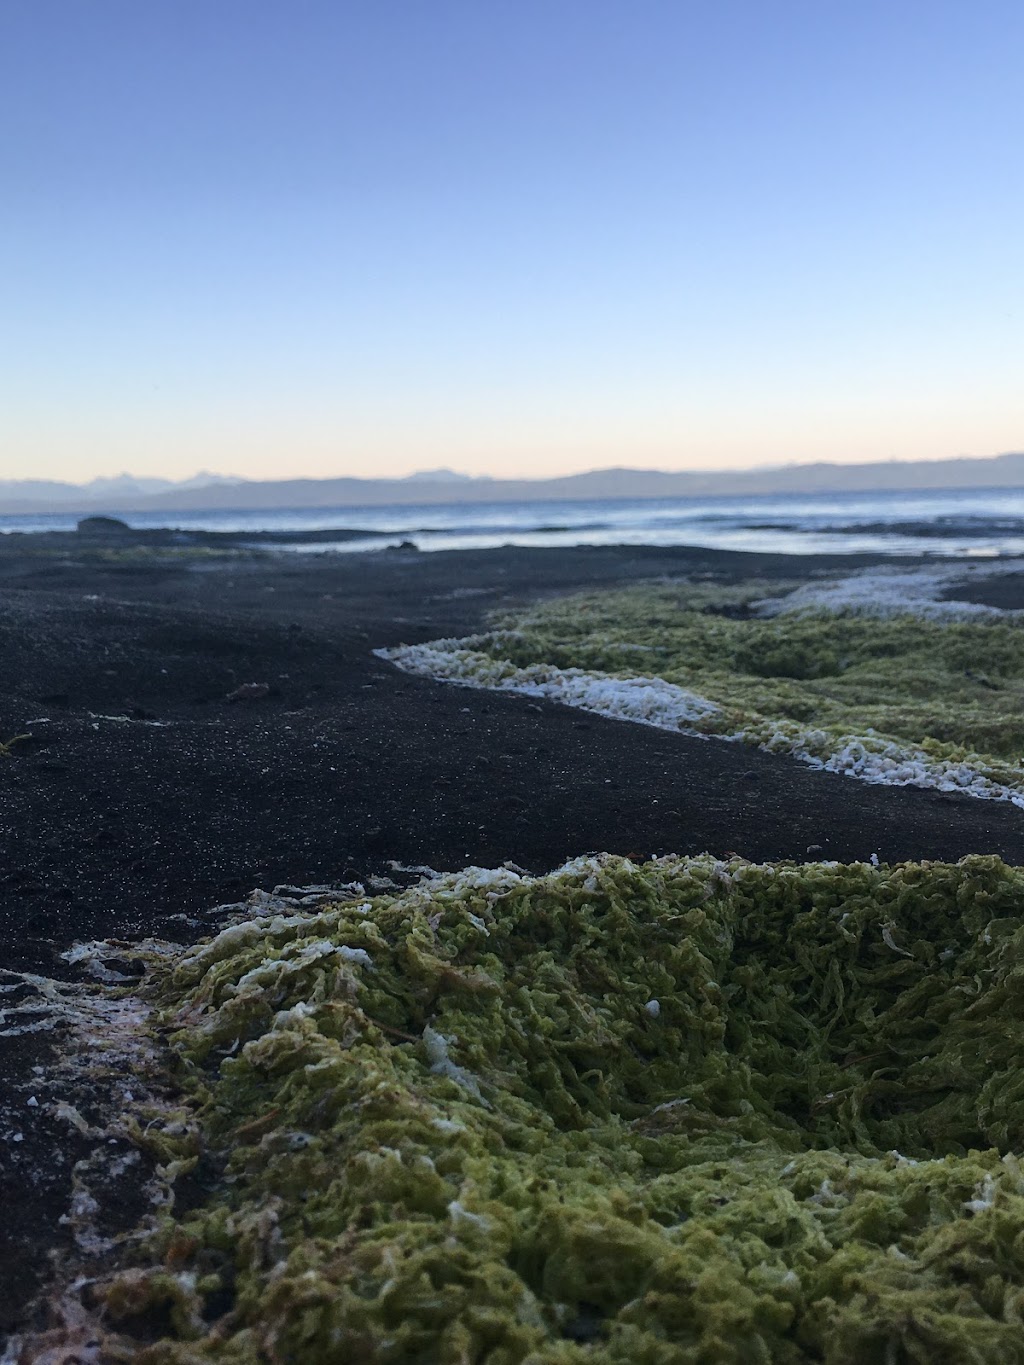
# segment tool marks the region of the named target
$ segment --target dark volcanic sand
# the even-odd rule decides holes
[[[375,647],[473,631],[487,611],[558,592],[661,575],[789,576],[874,562],[850,557],[799,559],[682,549],[596,548],[195,558],[154,551],[109,559],[70,536],[0,538],[0,741],[30,732],[0,765],[0,923],[6,968],[66,975],[56,955],[76,940],[107,936],[188,938],[203,931],[185,920],[258,887],[341,881],[387,870],[388,859],[446,869],[511,861],[539,873],[579,853],[737,852],[752,859],[945,859],[983,851],[1024,863],[1024,819],[1010,804],[864,784],[738,745],[694,739],[513,696],[474,691],[405,676],[371,654]],[[47,1265],[46,1253],[67,1236],[56,1221],[68,1205],[68,1177],[51,1160],[55,1142],[71,1145],[41,1108],[24,1111],[24,1143],[0,1147],[0,1196],[7,1246],[0,1249],[0,1329],[16,1324]],[[0,1042],[0,1067],[18,1085],[46,1055],[40,1034]],[[247,682],[268,685],[258,700],[229,702],[226,695]],[[1022,574],[991,590],[1022,592]]]

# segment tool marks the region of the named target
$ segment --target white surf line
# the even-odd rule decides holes
[[[694,722],[712,720],[722,709],[706,698],[657,677],[618,678],[605,674],[540,664],[521,669],[472,648],[480,636],[374,650],[374,654],[405,672],[475,689],[503,691],[549,700],[604,716],[702,738],[744,743],[772,753],[785,753],[814,768],[839,773],[872,784],[920,787],[1009,802],[1024,809],[1024,776],[1020,786],[1012,786],[989,777],[966,763],[934,759],[921,750],[869,735],[834,736],[822,730],[786,722],[768,722],[776,727],[767,738],[752,729],[726,733],[694,729]]]
[[[767,598],[751,605],[759,616],[770,617],[802,611],[824,611],[837,614],[850,613],[884,617],[907,614],[930,620],[952,621],[1020,619],[1024,612],[954,599],[942,600],[943,594],[974,581],[1024,571],[1024,559],[1016,559],[916,567],[869,568],[803,585],[785,596]]]

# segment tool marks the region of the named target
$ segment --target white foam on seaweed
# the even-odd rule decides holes
[[[479,1083],[473,1074],[452,1061],[448,1051],[449,1039],[435,1030],[430,1025],[426,1025],[422,1033],[431,1070],[435,1074],[443,1076],[453,1081],[477,1099],[483,1101]]]
[[[718,712],[720,708],[708,699],[652,675],[623,679],[596,672],[538,664],[521,669],[472,648],[478,636],[462,640],[444,639],[424,644],[376,650],[374,654],[395,664],[402,670],[473,688],[507,691],[558,702],[588,711],[663,728],[678,729]]]
[[[815,768],[838,773],[872,784],[920,787],[1009,802],[1024,808],[1024,779],[1018,788],[989,777],[966,762],[935,759],[919,748],[869,735],[832,736],[821,729],[785,722],[764,740],[749,730],[714,734],[694,726],[722,712],[714,702],[660,678],[618,678],[607,674],[542,665],[520,668],[471,648],[481,637],[470,637],[464,640],[449,639],[377,650],[373,653],[406,672],[475,689],[504,691],[543,698],[615,719],[648,725],[700,738],[751,744],[766,751],[787,754]]]
[[[1020,617],[1024,612],[956,599],[956,590],[979,580],[1023,571],[1024,563],[1019,559],[979,563],[965,563],[916,567],[880,567],[858,570],[844,576],[806,583],[786,595],[764,599],[751,605],[759,616],[770,617],[804,611],[822,611],[839,614],[852,613],[882,617],[910,615],[929,620],[958,621]]]
[[[989,1172],[976,1188],[974,1198],[965,1202],[963,1207],[975,1214],[984,1213],[994,1205],[997,1188],[992,1176]]]
[[[78,1252],[85,1257],[99,1256],[133,1233],[101,1234],[96,1224],[102,1200],[121,1197],[120,1181],[127,1175],[156,1209],[169,1201],[174,1162],[144,1170],[137,1149],[124,1150],[124,1144],[138,1142],[138,1131],[185,1132],[180,1110],[162,1093],[163,1064],[148,1023],[152,1005],[120,986],[126,978],[114,969],[91,972],[102,984],[55,980],[34,973],[0,972],[0,1037],[11,1038],[45,1031],[53,1040],[44,1065],[33,1066],[31,1078],[13,1079],[0,1099],[0,1145],[33,1141],[22,1129],[25,1109],[41,1112],[87,1141],[90,1149],[71,1166],[67,1210],[60,1218]],[[21,1177],[35,1183],[44,1177],[51,1148],[45,1138],[40,1149],[29,1153]],[[103,944],[79,944],[63,955],[71,964],[94,968]],[[150,957],[181,951],[179,945],[157,944]],[[122,945],[106,943],[107,957],[122,960]]]

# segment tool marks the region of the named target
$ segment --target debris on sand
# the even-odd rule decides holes
[[[267,696],[270,691],[270,686],[265,683],[247,683],[239,686],[226,695],[225,700],[232,703],[241,702],[251,702],[259,700]]]

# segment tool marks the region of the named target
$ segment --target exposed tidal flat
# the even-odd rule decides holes
[[[1021,1354],[1020,1001],[1022,813],[1013,801],[1020,683],[1017,617],[986,610],[884,607],[890,565],[638,548],[294,558],[255,554],[19,555],[5,547],[0,562],[5,664],[2,740],[27,734],[2,761],[4,976],[3,1194],[10,1210],[4,1322],[20,1332],[11,1360],[72,1348],[84,1359],[477,1361],[1016,1360]],[[556,692],[451,686],[374,654],[469,640],[504,680],[509,670],[684,691],[695,699],[685,726],[621,724],[611,708],[555,705]],[[859,781],[826,766],[839,738],[873,736],[992,783]],[[898,599],[1020,608],[1020,572],[1007,562],[990,575],[934,563]],[[756,733],[760,722],[822,734],[818,764]],[[853,567],[879,611],[834,600]]]

